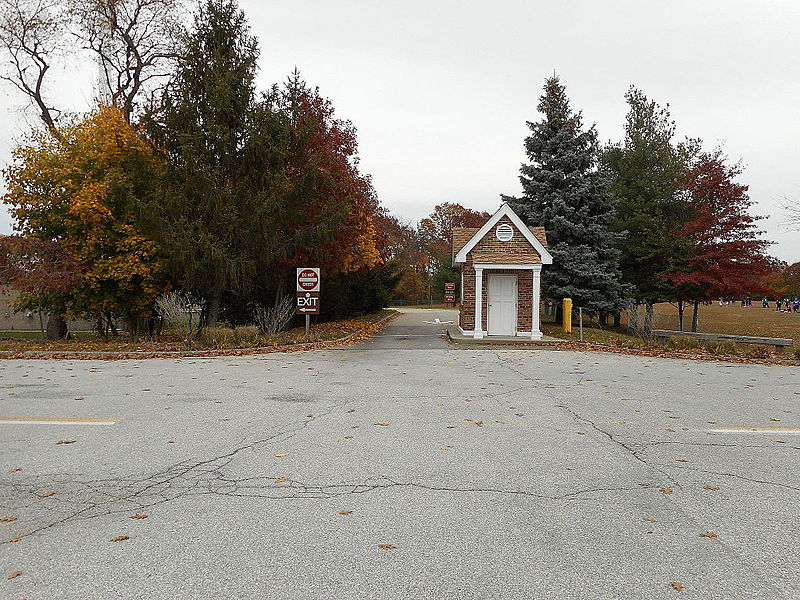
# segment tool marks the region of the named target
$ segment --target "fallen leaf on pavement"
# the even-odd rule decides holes
[[[575,432],[579,435],[585,435],[585,432]]]
[[[284,453],[274,454],[275,457],[285,457],[289,455],[285,453]]]
[[[524,416],[524,414],[522,413],[515,413],[515,416],[520,417]]]
[[[0,522],[12,522],[17,520],[17,517],[15,516],[8,516],[0,518]]]
[[[15,468],[8,471],[6,472],[10,473],[14,473],[22,471],[22,468]]]
[[[21,571],[14,571],[7,576],[7,579],[14,579],[22,575],[24,573]]]
[[[717,486],[707,485],[702,488],[706,490],[711,490],[715,491],[720,489],[721,488]]]
[[[653,484],[649,483],[640,483],[637,485],[644,487],[649,487]]]
[[[340,513],[338,514],[343,515],[347,515],[352,514],[353,511],[351,510],[343,510],[338,512]]]
[[[380,544],[379,543],[378,548],[385,550],[391,550],[396,549],[396,546],[395,546],[391,544]]]
[[[448,445],[443,447],[440,449],[446,451],[452,448],[454,447],[452,445]]]
[[[673,493],[673,490],[670,488],[662,488],[661,490],[663,493],[668,495]]]
[[[143,519],[148,518],[149,515],[145,514],[135,514],[131,516],[128,518],[135,519]]]
[[[39,496],[43,498],[54,496],[53,495],[56,493],[52,492],[46,492],[42,494]]]
[[[344,439],[353,439],[353,436],[351,435],[346,435],[348,436],[344,436]]]
[[[310,417],[309,418],[314,416],[314,415],[310,413],[311,414],[307,414],[306,417]]]
[[[780,418],[772,417],[771,416],[769,420],[775,422],[780,422],[781,420]]]
[[[690,462],[688,460],[684,459],[676,459],[676,462],[686,463]]]
[[[16,543],[22,540],[22,538],[16,537],[17,538],[12,538],[6,541],[5,543]]]
[[[76,443],[76,440],[58,440],[60,441],[56,442],[56,445],[64,445]]]
[[[699,537],[714,538],[718,537],[716,533],[712,532],[703,532],[699,534]]]
[[[354,408],[347,410],[348,413],[352,413],[356,411],[356,409]]]
[[[671,432],[675,432],[675,430],[671,428],[665,428],[666,431]]]
[[[284,483],[290,481],[290,478],[288,477],[282,477],[275,480],[274,483]]]
[[[122,536],[116,536],[109,541],[116,542],[122,541],[130,539],[129,536],[125,535],[120,535]]]
[[[679,592],[683,591],[684,587],[681,583],[677,582],[671,582],[670,585],[673,589]]]
[[[387,426],[391,425],[389,423],[377,422],[373,424],[375,425],[382,426]]]
[[[451,426],[448,426],[445,428],[452,429],[457,427],[454,425],[449,425]]]
[[[650,518],[643,518],[643,522],[644,521],[648,522],[653,523],[657,522],[656,519]]]

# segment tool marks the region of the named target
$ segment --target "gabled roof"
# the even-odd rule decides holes
[[[552,264],[552,257],[547,249],[544,228],[528,228],[510,207],[505,201],[499,208],[480,229],[466,228],[453,228],[453,249],[459,248],[455,253],[454,264],[465,263],[467,259],[467,255],[503,217],[507,217],[533,247],[540,256],[542,264]],[[466,236],[468,232],[473,234],[460,248],[456,243],[458,235],[459,240]]]

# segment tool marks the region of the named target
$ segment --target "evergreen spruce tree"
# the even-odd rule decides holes
[[[674,143],[675,124],[667,107],[661,107],[632,85],[625,96],[629,109],[626,119],[624,142],[606,147],[601,158],[603,171],[610,182],[610,190],[617,208],[612,228],[616,231],[628,233],[624,243],[620,245],[621,254],[620,263],[624,281],[633,287],[632,296],[634,303],[645,305],[646,317],[643,329],[648,332],[654,320],[653,304],[675,299],[675,290],[668,280],[668,274],[685,268],[691,249],[686,239],[674,233],[687,221],[689,208],[683,186],[688,164],[699,147],[699,141],[691,139],[681,143]]]
[[[270,211],[273,182],[280,179],[281,163],[275,158],[282,144],[270,141],[271,136],[280,137],[280,128],[267,100],[258,100],[255,91],[258,51],[257,39],[251,35],[244,15],[235,0],[203,0],[182,49],[177,70],[163,98],[163,106],[148,119],[151,133],[157,144],[166,150],[171,167],[162,196],[144,211],[151,230],[157,233],[168,254],[174,285],[206,300],[206,323],[213,327],[220,313],[222,298],[241,293],[253,280],[254,271],[269,260],[261,254],[272,245],[260,238],[271,230],[266,224]]]
[[[546,80],[538,108],[543,117],[541,121],[527,123],[531,133],[525,140],[525,147],[530,163],[522,165],[520,179],[523,190],[521,198],[503,197],[528,226],[545,226],[553,264],[542,270],[543,295],[553,299],[572,298],[575,305],[599,312],[602,316],[620,309],[624,304],[628,289],[622,282],[618,263],[620,234],[611,232],[609,227],[614,217],[614,206],[604,178],[598,170],[599,146],[594,126],[584,131],[580,113],[572,112],[565,90],[558,77],[554,76]]]

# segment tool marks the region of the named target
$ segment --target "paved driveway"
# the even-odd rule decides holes
[[[0,523],[2,540],[20,540],[0,545],[0,599],[340,598],[521,599],[800,598],[799,417],[800,372],[795,368],[669,360],[550,350],[432,348],[398,350],[384,337],[369,346],[290,354],[227,358],[104,362],[0,361],[1,516],[17,519]]]

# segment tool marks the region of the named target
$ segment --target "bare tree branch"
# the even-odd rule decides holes
[[[67,18],[64,5],[61,0],[0,0],[0,52],[9,58],[6,69],[0,72],[0,79],[7,81],[28,97],[30,103],[37,108],[40,119],[56,138],[62,138],[56,125],[60,112],[47,101],[45,94],[45,82],[53,60],[67,50]]]
[[[85,48],[98,55],[102,79],[106,88],[99,99],[119,107],[130,122],[138,106],[137,99],[145,87],[149,87],[164,79],[163,74],[176,57],[176,43],[181,27],[179,19],[181,0],[69,0],[72,13],[79,25],[78,38]]]

